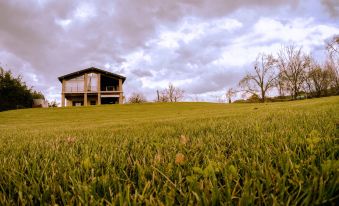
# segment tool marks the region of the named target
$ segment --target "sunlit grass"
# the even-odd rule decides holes
[[[339,97],[326,98],[282,103],[258,104],[237,104],[185,103],[97,106],[77,108],[34,109],[0,112],[0,204],[32,204],[37,205],[43,203],[64,205],[69,204],[131,204],[135,203],[158,204],[229,204],[277,204],[281,205],[294,204],[308,205],[315,204],[335,203],[339,197],[339,130]]]

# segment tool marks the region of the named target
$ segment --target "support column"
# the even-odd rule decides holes
[[[84,106],[87,106],[87,100],[88,102],[87,97],[87,93],[84,93]]]
[[[62,81],[62,87],[61,102],[61,107],[65,107],[65,83],[66,83],[64,79]]]
[[[87,87],[88,83],[87,85],[88,82],[87,79],[88,76],[86,72],[84,75],[84,106],[87,106],[87,89],[88,91]]]
[[[97,105],[101,105],[101,75],[99,72],[97,75],[97,81],[98,79],[97,86],[98,92],[97,90],[98,94]]]
[[[119,79],[119,104],[123,104],[123,92],[122,83],[122,79]]]
[[[65,95],[63,92],[61,95],[61,107],[65,107]]]

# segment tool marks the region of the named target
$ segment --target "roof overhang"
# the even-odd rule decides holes
[[[92,67],[85,69],[81,70],[71,73],[58,77],[58,79],[61,83],[63,79],[69,79],[83,74],[91,72],[103,74],[109,77],[120,79],[122,79],[122,81],[123,83],[126,79],[126,77],[113,73],[100,69],[93,67]]]

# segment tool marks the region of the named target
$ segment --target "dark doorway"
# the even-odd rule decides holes
[[[119,102],[119,98],[115,97],[104,97],[106,98],[101,98],[101,104],[118,104]]]
[[[84,105],[83,101],[72,101],[72,106],[83,106]]]
[[[90,101],[90,105],[96,105],[96,101],[95,100],[91,100],[93,101]]]

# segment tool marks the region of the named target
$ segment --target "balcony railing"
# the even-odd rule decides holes
[[[84,88],[82,87],[67,87],[66,85],[65,90],[65,92],[68,93],[82,93],[84,92]],[[114,91],[119,91],[118,86],[105,86],[101,88],[101,91],[105,92],[105,91],[109,92]],[[87,88],[87,92],[98,92],[98,87],[94,86],[92,86]]]
[[[84,92],[84,88],[82,87],[65,87],[65,92],[70,93],[82,93]],[[87,88],[87,92],[97,92],[98,90],[98,88],[93,86]]]
[[[105,86],[101,88],[101,91],[119,91],[118,88],[118,86]]]
[[[82,87],[65,87],[65,92],[71,93],[84,92],[84,88]]]

